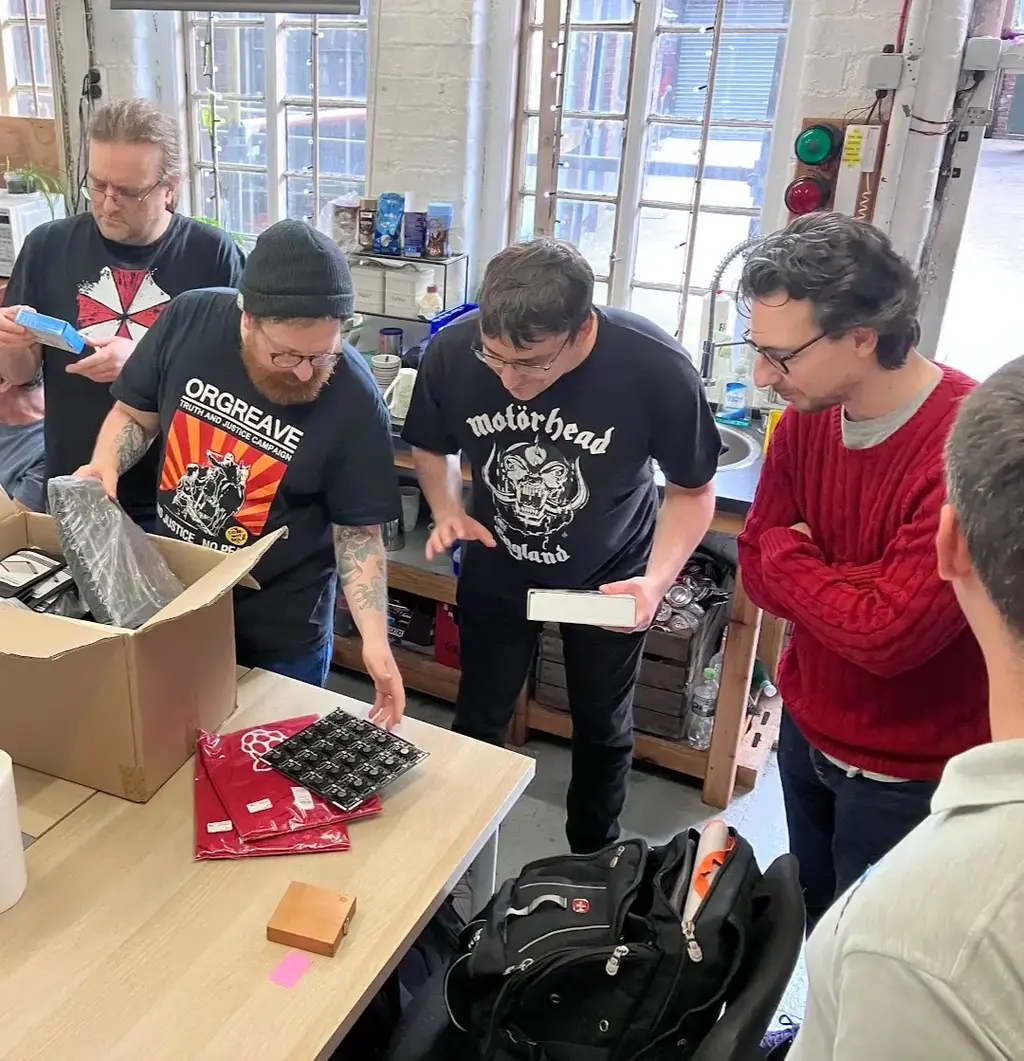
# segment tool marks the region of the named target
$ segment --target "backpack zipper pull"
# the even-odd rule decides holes
[[[682,923],[682,929],[683,935],[686,941],[686,947],[688,955],[693,962],[697,963],[703,961],[703,952],[695,936],[695,929],[694,922],[691,920]]]
[[[606,964],[605,971],[608,976],[613,976],[617,975],[622,959],[629,954],[629,947],[620,945],[615,947]]]
[[[624,853],[626,849],[624,845],[617,848],[610,862],[610,868],[616,868],[620,858]]]

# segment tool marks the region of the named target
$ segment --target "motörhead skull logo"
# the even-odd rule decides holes
[[[503,507],[505,519],[523,534],[533,536],[548,536],[568,526],[577,512],[589,500],[589,490],[581,472],[579,458],[571,464],[557,449],[536,440],[532,442],[519,442],[499,452],[495,444],[482,470],[483,480],[491,491],[496,504]]]

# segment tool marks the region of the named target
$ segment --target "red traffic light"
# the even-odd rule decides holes
[[[824,208],[830,199],[832,192],[831,184],[822,178],[815,176],[803,176],[795,179],[788,185],[784,195],[785,204],[789,211],[796,215],[804,215]]]

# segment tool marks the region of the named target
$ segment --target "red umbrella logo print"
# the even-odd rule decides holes
[[[145,335],[161,314],[171,297],[155,282],[150,271],[104,267],[97,280],[80,284],[78,298],[78,329],[87,336],[104,338],[118,336],[137,341]]]

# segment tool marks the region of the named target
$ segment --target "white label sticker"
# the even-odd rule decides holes
[[[273,807],[272,801],[268,798],[264,798],[257,801],[247,804],[247,811],[251,813],[256,813],[269,810]]]
[[[229,820],[207,823],[206,830],[209,834],[229,832],[233,830],[233,823]]]
[[[314,809],[314,801],[312,795],[309,790],[303,787],[293,787],[292,792],[295,804],[297,808],[303,811],[310,811]]]

